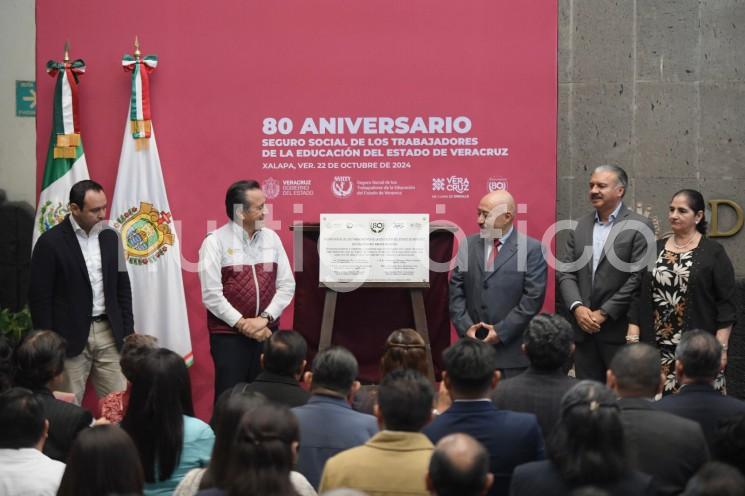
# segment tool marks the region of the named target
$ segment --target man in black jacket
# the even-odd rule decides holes
[[[658,485],[659,495],[670,495],[682,493],[687,482],[709,459],[709,451],[701,428],[696,422],[654,409],[653,397],[661,392],[664,382],[660,365],[660,355],[657,349],[647,344],[633,344],[622,348],[615,356],[607,373],[608,385],[618,396],[627,447],[633,467],[653,476]]]
[[[307,345],[303,336],[293,330],[281,330],[274,333],[264,344],[264,351],[260,358],[262,370],[253,382],[235,386],[222,394],[229,395],[238,388],[247,391],[261,393],[271,401],[285,405],[291,408],[306,404],[311,394],[302,388],[299,381],[303,374],[306,364]]]
[[[68,345],[63,390],[74,393],[79,404],[82,399],[86,382],[90,373],[98,396],[102,397],[111,392],[125,389],[126,384],[119,365],[119,353],[124,337],[133,332],[132,299],[128,274],[123,262],[121,246],[117,233],[105,226],[107,199],[102,187],[94,181],[86,180],[74,184],[70,192],[70,214],[59,224],[43,234],[35,245],[31,262],[29,302],[34,328],[52,330],[64,338]]]
[[[655,405],[658,409],[699,422],[710,447],[716,433],[719,421],[745,412],[745,402],[722,394],[715,390],[712,384],[720,369],[723,351],[722,346],[712,334],[704,331],[690,331],[683,333],[675,352],[675,370],[678,381],[682,386],[677,394],[664,397]]]

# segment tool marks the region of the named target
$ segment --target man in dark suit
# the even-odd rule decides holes
[[[274,333],[264,344],[264,351],[260,358],[262,370],[254,381],[246,385],[244,390],[261,393],[273,402],[285,405],[292,408],[306,404],[311,394],[301,387],[299,383],[306,365],[307,344],[303,336],[292,330],[282,330]],[[230,394],[233,390],[227,390],[224,394]]]
[[[654,230],[649,219],[629,210],[622,202],[628,183],[628,177],[622,168],[612,165],[600,165],[591,174],[589,195],[594,211],[580,218],[575,229],[568,231],[566,243],[557,268],[559,290],[564,304],[571,315],[575,331],[575,370],[577,379],[591,379],[604,383],[606,371],[614,355],[624,344],[628,324],[627,315],[630,303],[641,282],[641,273],[654,251],[655,241]]]
[[[536,417],[532,414],[498,410],[490,401],[489,394],[499,380],[500,375],[496,364],[497,354],[494,347],[475,339],[465,338],[458,341],[443,353],[444,366],[443,381],[453,401],[452,405],[422,430],[434,444],[447,435],[458,432],[465,433],[480,441],[490,454],[490,471],[494,477],[494,482],[489,492],[490,495],[507,495],[513,470],[517,465],[543,459],[545,455],[543,437]]]
[[[683,333],[675,352],[675,372],[681,387],[677,394],[666,396],[655,404],[658,409],[698,422],[702,428],[710,447],[718,427],[719,421],[745,412],[745,402],[720,394],[712,385],[721,367],[722,346],[712,334],[704,331],[691,331]]]
[[[119,365],[119,353],[125,336],[133,332],[132,302],[130,284],[117,233],[105,226],[107,199],[102,187],[94,181],[86,180],[74,184],[70,192],[70,214],[59,224],[41,235],[33,250],[30,272],[29,304],[34,328],[52,330],[67,340],[67,356],[63,390],[74,393],[78,402],[82,400],[86,382],[90,373],[98,396],[102,397],[111,392],[125,389],[126,383]]]
[[[540,314],[532,319],[524,333],[522,348],[531,364],[527,371],[515,377],[500,381],[492,395],[492,400],[496,407],[500,409],[532,413],[536,415],[542,430],[544,439],[548,439],[559,417],[561,398],[577,381],[568,375],[564,369],[574,349],[571,325],[562,317],[558,315]]]
[[[513,227],[516,211],[514,199],[508,192],[499,190],[488,194],[481,199],[478,208],[478,222],[480,233],[468,237],[459,247],[456,266],[452,273],[449,290],[449,307],[451,319],[459,335],[481,339],[493,345],[497,353],[497,364],[504,377],[511,377],[524,371],[528,365],[527,359],[521,351],[521,336],[530,319],[539,312],[543,304],[546,290],[547,266],[539,242],[518,231]]]
[[[351,352],[341,347],[332,347],[317,354],[312,363],[312,371],[306,373],[305,382],[310,384],[312,395],[306,404],[292,409],[298,420],[302,442],[298,450],[296,470],[305,476],[314,487],[318,488],[326,461],[337,453],[363,444],[378,431],[377,419],[373,416],[354,411],[350,405],[350,399],[360,386],[356,379],[358,372],[358,364]]]
[[[660,368],[660,355],[657,349],[647,344],[634,344],[622,348],[615,356],[607,373],[608,386],[618,396],[628,453],[633,467],[654,477],[660,495],[680,494],[685,488],[686,482],[709,460],[709,451],[701,428],[696,422],[654,409],[653,397],[662,391],[664,380]]]

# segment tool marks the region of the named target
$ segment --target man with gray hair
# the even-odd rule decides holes
[[[709,459],[709,452],[701,427],[695,422],[654,408],[653,398],[663,389],[664,381],[661,371],[659,350],[647,344],[639,343],[622,348],[615,356],[607,373],[608,386],[619,397],[618,404],[624,428],[624,435],[631,463],[635,468],[653,476],[657,484],[658,495],[673,495],[682,493],[687,482]]]
[[[656,405],[661,410],[699,422],[710,447],[716,433],[718,421],[745,412],[745,402],[721,394],[715,390],[712,384],[721,367],[722,346],[712,334],[704,331],[697,330],[683,333],[675,352],[675,372],[681,387],[677,394],[663,397]]]
[[[441,496],[481,496],[486,495],[493,482],[494,476],[489,471],[489,455],[485,448],[477,441],[469,435],[461,433],[455,433],[442,438],[436,445],[429,463],[429,469],[426,479],[427,488],[432,495]]]
[[[305,382],[310,384],[311,396],[307,404],[291,409],[298,420],[301,440],[298,455],[296,470],[305,476],[317,490],[327,460],[341,451],[363,444],[378,431],[377,421],[374,416],[356,412],[350,407],[350,399],[361,386],[356,379],[358,372],[358,363],[353,354],[345,348],[336,346],[319,352],[313,361],[311,371],[305,373]]]
[[[651,255],[647,240],[654,241],[654,230],[650,220],[632,211],[624,205],[623,200],[628,184],[628,176],[622,168],[614,165],[600,165],[593,170],[589,184],[589,198],[594,210],[578,220],[575,229],[568,231],[564,248],[559,257],[561,263],[557,270],[559,290],[566,309],[572,318],[576,342],[575,363],[576,378],[604,382],[606,371],[615,353],[624,345],[628,325],[627,314],[631,300],[639,286],[646,259]]]

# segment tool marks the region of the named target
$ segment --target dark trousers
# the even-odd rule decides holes
[[[255,340],[251,339],[239,334],[210,334],[210,341],[211,354],[214,362],[215,374],[215,402],[223,391],[231,388],[239,382],[252,382],[261,371],[260,362],[260,357],[263,350],[263,345]]]
[[[616,353],[624,344],[607,343],[599,340],[594,336],[586,336],[583,341],[574,343],[576,347],[574,360],[575,362],[575,375],[577,379],[582,380],[588,379],[597,381],[606,384],[606,372],[609,367],[612,360]]]

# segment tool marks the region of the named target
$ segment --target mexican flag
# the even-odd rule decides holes
[[[89,178],[80,132],[80,120],[78,114],[78,88],[79,76],[85,72],[85,63],[79,59],[71,62],[67,60],[61,63],[50,60],[47,65],[47,72],[51,77],[57,77],[54,94],[52,131],[48,149],[41,191],[37,208],[33,232],[33,244],[35,244],[40,235],[63,220],[68,211],[69,195],[71,187],[77,182]]]
[[[188,365],[192,364],[193,358],[181,268],[180,247],[165,188],[155,136],[150,117],[148,73],[157,66],[157,60],[153,55],[144,58],[125,56],[123,63],[125,70],[132,71],[132,95],[125,128],[114,195],[110,207],[110,223],[119,232],[132,288],[134,327],[136,332],[156,336],[161,347],[169,348],[182,356]]]

